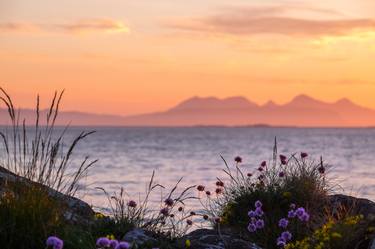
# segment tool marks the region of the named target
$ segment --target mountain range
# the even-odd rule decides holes
[[[71,122],[71,125],[88,125],[97,126],[101,125],[124,126],[226,126],[236,126],[259,125],[282,126],[315,127],[364,127],[375,126],[375,110],[359,106],[348,99],[344,98],[332,103],[324,102],[305,95],[298,95],[289,102],[285,104],[280,105],[270,101],[263,105],[259,105],[243,97],[238,96],[221,99],[214,97],[192,97],[165,111],[152,113],[128,116],[106,115],[71,111],[60,112],[57,125],[65,125]],[[26,119],[28,124],[33,124],[35,117],[35,111],[30,109],[21,109],[20,116]],[[0,124],[9,124],[9,120],[7,117],[7,109],[0,109]],[[42,116],[48,111],[44,110],[41,114]]]

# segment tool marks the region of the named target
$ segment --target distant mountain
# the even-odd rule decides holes
[[[375,110],[373,110],[359,106],[347,99],[342,99],[333,103],[329,103],[318,100],[305,95],[300,95],[283,105],[278,105],[271,100],[262,106],[250,101],[243,97],[235,97],[220,99],[213,97],[202,98],[198,97],[194,97],[186,100],[174,107],[164,112],[153,113],[149,114],[137,115],[124,118],[124,125],[167,126],[219,125],[229,125],[233,126],[244,125],[252,125],[263,124],[277,126],[303,126],[332,127],[371,126],[375,126]]]
[[[344,98],[332,103],[324,102],[310,97],[306,95],[299,95],[286,104],[280,105],[270,101],[263,105],[259,105],[243,97],[238,96],[222,99],[214,97],[192,97],[165,111],[161,112],[129,116],[125,117],[121,116],[96,114],[77,112],[61,112],[58,119],[57,125],[65,125],[69,123],[72,125],[90,125],[95,126],[104,125],[127,126],[190,126],[227,125],[232,126],[263,125],[280,126],[321,127],[360,127],[375,126],[375,110],[359,106],[348,99]],[[35,122],[35,111],[28,109],[24,109],[20,111],[20,116],[26,119],[28,124]],[[9,124],[9,120],[5,109],[0,109],[0,124]],[[46,111],[42,111],[41,116],[45,116]]]

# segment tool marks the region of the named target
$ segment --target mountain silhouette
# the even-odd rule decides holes
[[[61,112],[58,119],[57,125],[65,125],[69,123],[72,125],[92,125],[135,126],[197,126],[201,125],[205,126],[214,125],[238,126],[257,125],[261,124],[275,126],[323,127],[362,127],[375,126],[375,110],[359,106],[348,99],[343,98],[331,103],[318,100],[307,95],[302,94],[295,97],[289,102],[281,105],[269,101],[263,105],[259,105],[241,96],[237,96],[221,99],[214,97],[193,97],[185,100],[173,107],[165,111],[138,115],[127,116],[107,115],[78,112]],[[30,109],[22,109],[19,116],[25,118],[28,124],[33,124],[35,117],[35,111]],[[0,124],[9,124],[9,120],[7,117],[7,109],[0,109]],[[46,114],[44,110],[41,115]]]

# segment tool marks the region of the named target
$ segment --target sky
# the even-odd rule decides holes
[[[66,90],[62,109],[126,115],[164,110],[191,96],[214,96],[222,98],[239,95],[244,96],[260,104],[272,100],[281,104],[290,101],[294,96],[304,93],[319,99],[332,102],[344,96],[363,106],[375,108],[375,0],[301,0],[297,1],[269,0],[194,0],[71,0],[57,1],[43,0],[0,0],[0,85],[8,91],[19,107],[32,107],[35,103],[35,97],[39,93],[46,104],[55,90]]]

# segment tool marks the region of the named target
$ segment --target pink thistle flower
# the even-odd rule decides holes
[[[242,163],[242,158],[239,156],[238,156],[234,158],[234,161],[237,163]]]
[[[133,200],[131,200],[126,204],[130,207],[135,208],[137,205],[137,203]]]
[[[198,191],[203,192],[205,189],[206,188],[202,185],[198,185],[197,188]]]

